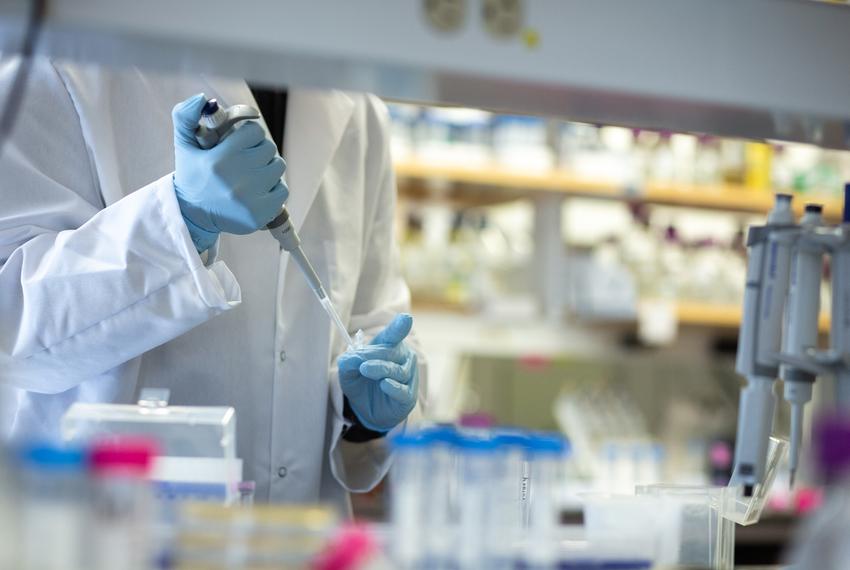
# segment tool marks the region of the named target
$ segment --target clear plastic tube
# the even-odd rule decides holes
[[[402,435],[393,439],[392,444],[395,452],[395,456],[390,478],[392,493],[391,525],[393,538],[392,543],[393,556],[396,567],[405,570],[415,570],[422,568],[426,553],[425,536],[423,532],[426,505],[428,500],[427,491],[429,468],[429,440],[419,435]]]
[[[324,298],[319,298],[320,302],[336,327],[341,336],[347,344],[349,348],[354,349],[356,348],[355,342],[350,335],[346,327],[343,323],[340,316],[331,301],[329,296],[325,295]]]

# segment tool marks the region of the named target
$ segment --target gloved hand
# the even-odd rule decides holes
[[[281,179],[286,164],[278,154],[275,143],[269,139],[256,121],[245,121],[216,146],[207,150],[201,149],[194,137],[206,98],[203,94],[198,94],[175,106],[172,113],[174,128],[175,168],[173,179],[179,205],[196,248],[201,252],[212,246],[219,233],[248,234],[260,229],[277,216],[288,195],[288,189]]]
[[[398,314],[392,322],[373,339],[370,345],[342,354],[338,360],[339,377],[342,390],[363,426],[373,431],[387,432],[406,419],[417,403],[419,378],[417,356],[404,342],[412,327],[413,319],[409,314]]]

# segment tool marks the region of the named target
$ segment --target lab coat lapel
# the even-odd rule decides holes
[[[332,159],[353,112],[355,102],[346,94],[336,91],[292,90],[289,95],[284,146],[284,152],[287,163],[286,179],[289,187],[290,195],[287,205],[296,229],[300,229],[320,187],[324,174]]]

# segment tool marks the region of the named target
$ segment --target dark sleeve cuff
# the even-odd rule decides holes
[[[346,441],[353,443],[363,443],[382,438],[387,434],[371,430],[362,425],[351,406],[347,397],[344,397],[343,417],[352,424],[343,431],[342,438]]]

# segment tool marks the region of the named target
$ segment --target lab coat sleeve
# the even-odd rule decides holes
[[[76,109],[51,62],[38,60],[16,128],[0,160],[0,315],[0,381],[21,389],[48,394],[62,392],[107,371],[179,335],[240,302],[239,285],[224,263],[214,259],[207,267],[194,248],[179,210],[170,173],[105,208]],[[0,91],[8,85],[10,66],[0,60]]]
[[[365,100],[369,149],[367,153],[366,194],[367,198],[366,211],[372,213],[371,223],[367,224],[362,267],[349,326],[351,331],[363,330],[368,339],[372,338],[390,322],[399,312],[410,312],[410,292],[400,272],[399,256],[394,227],[396,196],[396,182],[389,150],[389,119],[385,106],[375,97],[366,95]],[[406,341],[417,353],[420,385],[419,402],[407,421],[398,426],[386,437],[363,443],[346,442],[341,435],[347,423],[342,414],[343,406],[341,390],[334,390],[332,400],[335,416],[330,452],[331,469],[336,479],[350,492],[366,492],[374,488],[388,472],[391,462],[388,440],[396,433],[405,430],[409,423],[415,423],[422,414],[421,406],[427,386],[427,364],[418,343],[415,328]],[[331,369],[331,382],[338,384],[338,373],[335,364]]]

